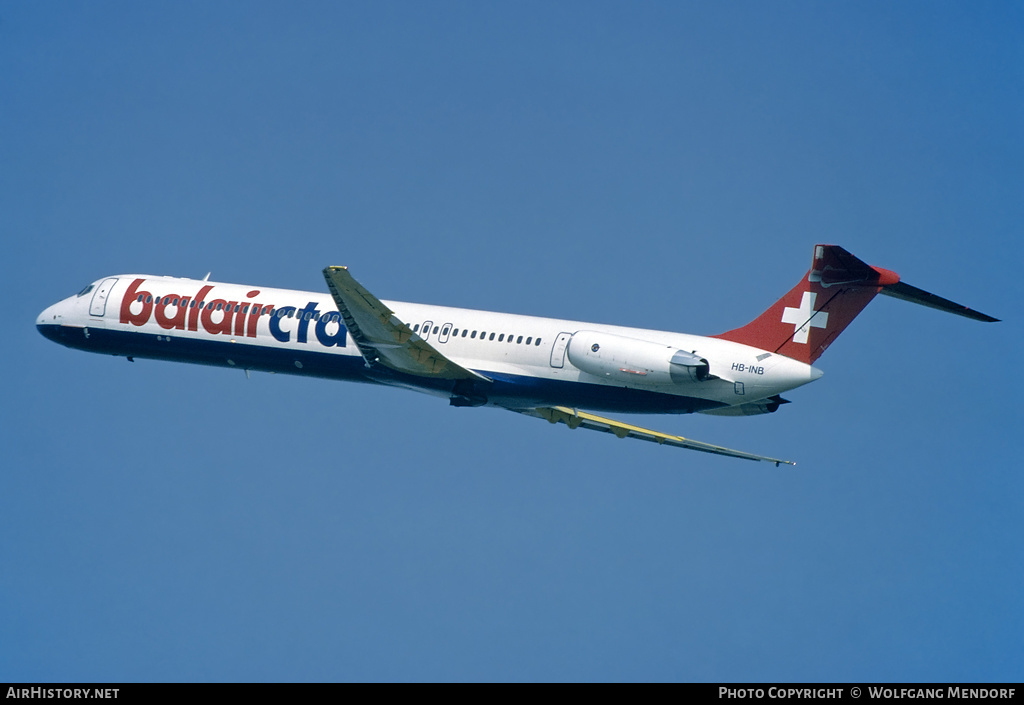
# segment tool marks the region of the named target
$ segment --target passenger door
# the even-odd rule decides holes
[[[95,292],[92,299],[89,310],[90,316],[97,317],[104,317],[105,311],[106,303],[113,285],[117,282],[117,278],[108,278],[101,283]]]
[[[550,358],[550,366],[554,368],[563,368],[565,355],[568,343],[572,336],[571,333],[563,332],[559,334],[554,342]]]

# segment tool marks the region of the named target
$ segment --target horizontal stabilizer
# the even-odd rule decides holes
[[[986,322],[996,322],[1000,320],[925,291],[902,282],[885,286],[880,293],[896,298],[969,318],[975,320]]]
[[[878,293],[985,322],[995,322],[999,320],[901,282],[896,272],[867,264],[839,246],[820,244],[815,246],[811,269],[789,292],[757,318],[744,326],[712,337],[724,339],[781,354],[812,365]]]

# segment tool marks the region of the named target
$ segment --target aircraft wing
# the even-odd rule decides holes
[[[331,266],[323,270],[327,285],[349,333],[369,366],[382,365],[391,369],[419,376],[443,379],[475,379],[491,381],[484,376],[462,367],[450,360],[415,333],[378,299],[355,280],[345,267]]]
[[[783,463],[790,465],[796,465],[794,461],[783,460],[744,452],[647,429],[574,409],[559,406],[519,410],[514,411],[546,420],[553,424],[564,423],[571,429],[582,428],[613,434],[620,438],[634,438],[667,445],[738,458],[775,463],[776,467]]]

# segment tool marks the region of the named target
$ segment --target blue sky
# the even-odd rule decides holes
[[[0,486],[0,681],[347,680],[1021,681],[1024,658],[1020,377],[1021,226],[1024,221],[1024,10],[1019,3],[443,3],[7,2],[0,9],[0,205],[8,292]],[[619,440],[493,410],[451,409],[438,400],[398,390],[92,355],[58,347],[34,331],[37,312],[103,275],[136,271],[322,291],[322,267],[343,263],[378,297],[711,334],[749,322],[806,272],[815,242],[833,242],[921,287],[1006,320],[989,326],[879,296],[819,362],[824,378],[787,396],[795,403],[765,417],[642,416],[650,427],[800,462],[793,470]]]

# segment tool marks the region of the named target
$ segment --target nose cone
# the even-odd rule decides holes
[[[55,304],[43,310],[37,317],[36,322],[37,330],[45,337],[55,342],[62,342],[61,325],[61,318],[57,311],[59,304]]]

